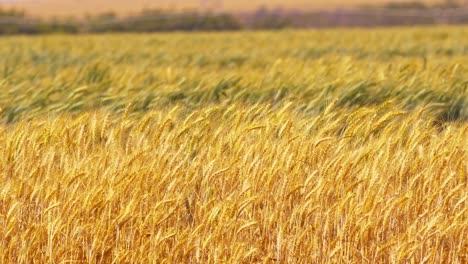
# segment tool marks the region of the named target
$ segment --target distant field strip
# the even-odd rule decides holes
[[[121,14],[127,14],[141,11],[146,8],[173,10],[180,10],[195,9],[200,10],[209,9],[222,10],[231,12],[256,10],[261,7],[275,8],[298,9],[302,10],[312,9],[343,8],[358,7],[364,5],[383,5],[390,2],[412,2],[403,0],[398,1],[388,0],[315,0],[290,0],[286,1],[282,0],[180,0],[160,0],[156,1],[146,0],[83,0],[79,1],[69,0],[30,0],[28,1],[20,1],[12,3],[3,3],[3,8],[14,8],[24,10],[29,14],[45,17],[64,16],[83,16],[87,14],[94,15],[111,11]],[[417,2],[428,4],[440,3],[444,1],[432,0],[422,0]]]
[[[468,33],[465,27],[403,29],[258,32],[254,33],[193,33],[81,36],[3,37],[0,50],[0,263],[60,263],[64,262],[115,263],[353,263],[357,262],[384,263],[466,263],[468,258]]]

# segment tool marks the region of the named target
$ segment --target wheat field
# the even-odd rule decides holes
[[[465,26],[432,28],[222,33],[193,33],[80,36],[14,37],[0,39],[0,262],[5,263],[467,263],[468,259],[468,87],[468,30]]]

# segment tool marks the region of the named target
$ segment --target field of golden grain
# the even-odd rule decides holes
[[[351,30],[133,35],[19,37],[1,38],[0,52],[0,263],[429,263],[468,263],[468,27],[440,28]]]

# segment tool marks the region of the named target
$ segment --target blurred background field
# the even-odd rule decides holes
[[[134,12],[138,12],[144,9],[195,10],[204,11],[208,9],[219,11],[234,12],[253,11],[260,7],[290,9],[320,9],[353,8],[368,5],[382,6],[389,3],[418,3],[418,1],[399,0],[395,1],[389,0],[331,0],[327,1],[323,0],[293,0],[289,1],[275,0],[239,0],[235,1],[229,0],[162,0],[155,1],[147,0],[101,0],[99,1],[87,0],[76,1],[72,0],[32,0],[20,1],[8,0],[2,5],[6,8],[14,8],[24,10],[32,15],[45,17],[60,16],[82,16],[86,14],[95,15],[111,11],[124,15]],[[431,5],[444,3],[444,0],[421,0],[419,3]],[[463,0],[459,1],[447,1],[455,3],[463,3]]]
[[[85,1],[28,0],[26,1],[7,1],[0,5],[0,34],[80,33],[125,32],[191,31],[243,30],[297,28],[365,27],[464,24],[468,23],[468,11],[467,2],[463,0],[419,1],[337,1],[247,1],[215,0],[153,1]]]
[[[341,104],[356,107],[381,103],[395,98],[406,109],[413,109],[432,102],[444,118],[452,120],[466,120],[468,116],[466,102],[468,39],[467,29],[463,27],[455,28],[444,27],[426,29],[354,30],[258,32],[143,35],[61,36],[31,38],[15,37],[4,39],[0,51],[0,72],[2,79],[0,86],[4,91],[0,96],[7,122],[13,122],[29,116],[63,111],[78,112],[102,109],[121,112],[129,102],[141,111],[177,102],[193,107],[209,102],[214,103],[225,100],[255,101],[273,103],[281,99],[294,99],[295,104],[311,111],[318,111],[337,96],[341,97]]]

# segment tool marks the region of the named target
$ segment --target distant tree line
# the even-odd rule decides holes
[[[96,33],[105,32],[147,32],[170,31],[208,31],[231,30],[238,30],[242,28],[241,24],[237,19],[230,15],[226,14],[203,14],[195,12],[175,13],[170,13],[157,10],[146,10],[137,15],[123,18],[119,18],[114,14],[111,13],[89,18],[82,26],[81,29],[86,32]]]
[[[239,20],[232,15],[224,14],[203,14],[195,12],[175,13],[171,13],[155,10],[146,10],[137,15],[126,17],[119,17],[112,13],[108,13],[83,19],[53,20],[46,20],[28,17],[24,13],[13,10],[9,11],[4,11],[0,10],[0,34],[34,34],[67,33],[73,34],[82,33],[128,32],[153,32],[176,31],[208,31],[231,30],[239,30],[244,27]]]
[[[428,6],[420,2],[392,3],[378,7],[370,6],[347,10],[301,11],[261,8],[254,12],[237,14],[202,13],[194,12],[172,13],[159,10],[145,10],[138,14],[127,17],[120,17],[113,13],[107,13],[96,16],[89,16],[84,19],[60,19],[44,20],[27,16],[23,11],[13,10],[0,10],[0,35],[11,34],[39,34],[62,33],[74,34],[85,33],[128,32],[198,31],[216,31],[227,30],[296,28],[350,26],[388,26],[411,25],[450,24],[468,24],[468,9],[462,7],[456,1],[448,0],[442,4],[435,6]]]
[[[464,6],[459,2],[461,1],[453,0],[447,0],[431,5],[427,5],[426,3],[417,1],[401,2],[391,2],[384,5],[383,7],[389,9],[395,9],[399,10],[404,9],[419,9],[421,10],[436,9],[460,8]]]

